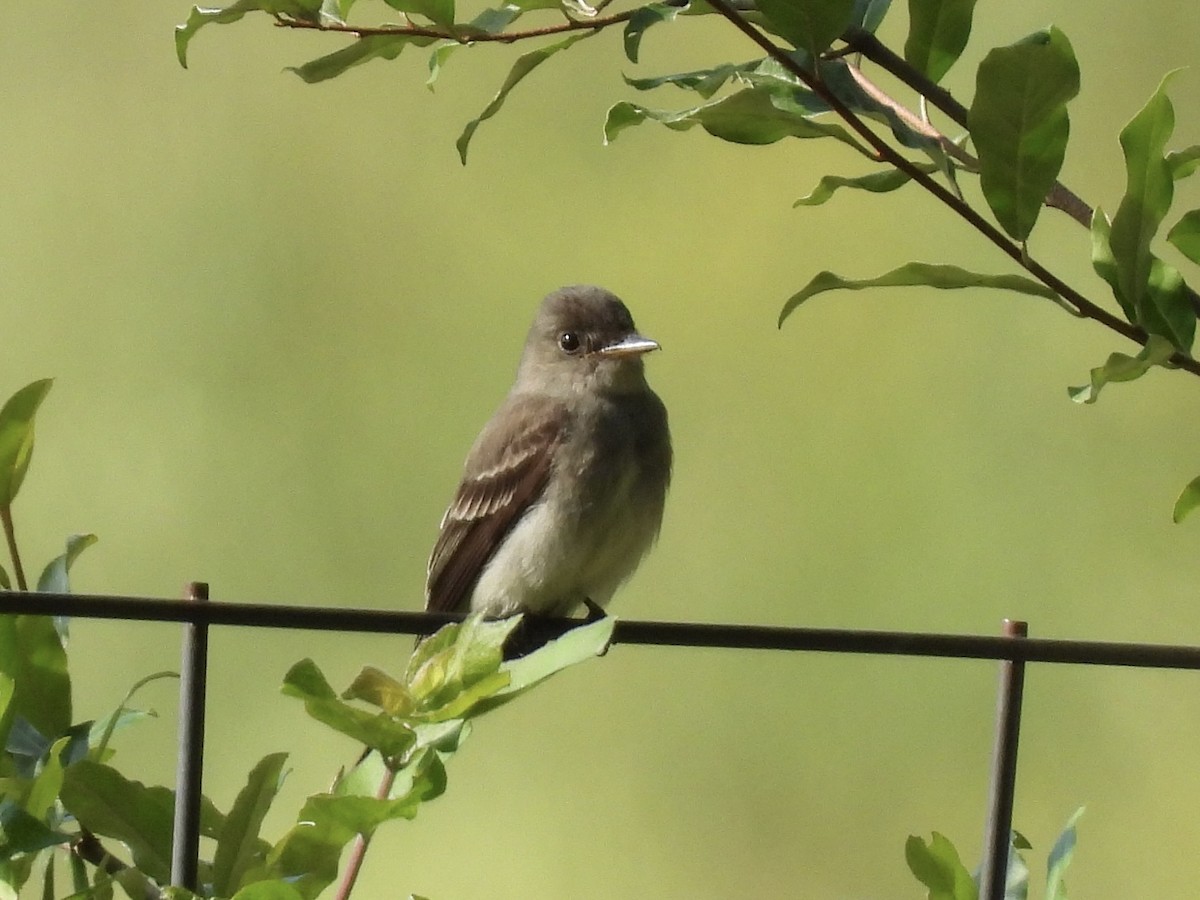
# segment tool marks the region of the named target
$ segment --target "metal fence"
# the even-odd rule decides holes
[[[1003,900],[1017,767],[1025,666],[1030,662],[1170,669],[1200,669],[1200,647],[1147,644],[1028,638],[1025,622],[1005,620],[1001,635],[993,636],[722,624],[619,620],[615,624],[612,643],[758,650],[819,652],[997,660],[1000,664],[993,749],[980,888],[980,900]],[[91,618],[183,623],[179,740],[172,868],[172,883],[190,889],[196,888],[203,753],[208,631],[211,626],[224,626],[424,635],[463,616],[450,614],[268,604],[209,602],[208,585],[198,582],[188,585],[185,600],[0,591],[0,614],[58,615]],[[579,622],[565,619],[548,622],[539,628],[549,637],[557,636]]]

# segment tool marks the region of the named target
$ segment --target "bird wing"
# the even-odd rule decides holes
[[[463,479],[441,522],[440,532],[428,562],[426,610],[442,612],[465,611],[478,578],[490,558],[525,511],[541,497],[549,477],[555,449],[564,437],[567,416],[561,405],[534,397],[510,399],[508,409],[492,418],[467,459]]]

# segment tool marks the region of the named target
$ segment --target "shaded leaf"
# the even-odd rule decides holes
[[[462,164],[466,164],[467,150],[475,132],[481,123],[495,115],[503,105],[510,92],[530,73],[553,55],[594,34],[589,31],[575,34],[563,40],[524,54],[517,59],[498,92],[477,118],[468,122],[456,143]]]
[[[906,861],[910,869],[920,882],[928,888],[928,900],[978,900],[978,890],[970,874],[962,864],[956,850],[950,841],[938,832],[933,832],[929,845],[919,836],[911,836],[906,840],[905,851]]]
[[[36,590],[40,592],[59,593],[67,593],[71,591],[69,576],[70,570],[75,561],[84,550],[96,543],[98,539],[95,534],[72,534],[67,538],[65,552],[47,564],[38,580]]]
[[[758,0],[757,7],[773,31],[791,42],[794,47],[806,51],[811,58],[815,58],[832,44],[851,23],[855,12],[855,0]]]
[[[66,654],[52,617],[23,615],[15,618],[16,646],[16,657],[10,661],[16,665],[14,695],[10,709],[29,723],[49,741],[65,733],[70,727],[72,719],[71,684]]]
[[[166,883],[170,877],[174,793],[164,787],[148,787],[140,782],[129,780],[109,766],[84,759],[66,768],[60,797],[67,810],[86,828],[95,833],[121,841],[129,848],[137,868],[156,881]],[[207,799],[202,798],[201,831],[207,836],[214,836],[221,827],[221,816]]]
[[[779,316],[779,325],[802,303],[817,294],[834,289],[859,290],[874,287],[924,286],[942,289],[955,289],[977,287],[1007,290],[1060,302],[1060,298],[1045,285],[1015,274],[989,275],[971,272],[956,266],[912,262],[876,277],[864,279],[847,279],[828,271],[821,272],[786,302]]]
[[[1101,390],[1107,383],[1131,381],[1141,377],[1154,366],[1165,364],[1175,351],[1171,342],[1161,336],[1152,334],[1143,348],[1137,355],[1132,357],[1122,353],[1112,353],[1103,366],[1091,369],[1089,385],[1068,388],[1069,397],[1076,402],[1090,404],[1096,401]]]
[[[977,70],[976,93],[968,115],[969,129],[979,157],[981,188],[998,222],[1014,238],[1024,242],[1033,228],[1044,201],[1061,168],[1069,135],[1069,119],[1065,105],[1079,92],[1079,70],[1071,45],[1062,31],[1052,27],[1009,46],[991,50]]]
[[[1167,236],[1168,241],[1173,245],[1191,261],[1200,264],[1200,209],[1194,209],[1189,211],[1172,227]]]
[[[446,27],[454,26],[455,20],[455,5],[454,0],[385,0],[386,4],[392,8],[405,13],[413,13],[424,17],[439,25]]]
[[[680,132],[699,125],[711,135],[730,142],[742,144],[769,144],[790,136],[803,139],[829,137],[849,145],[870,158],[872,154],[839,125],[816,120],[797,111],[782,108],[770,91],[760,88],[747,89],[699,107],[676,111],[653,110],[627,102],[618,103],[610,108],[605,125],[605,141],[610,142],[623,130],[646,121],[654,121]]]
[[[626,24],[623,34],[624,47],[627,58],[633,63],[637,63],[640,44],[646,30],[660,23],[673,21],[685,7],[668,3],[652,3],[638,8]]]
[[[53,379],[41,379],[25,386],[12,395],[0,409],[0,507],[9,507],[18,494],[29,464],[34,444],[34,420],[36,412],[53,384]]]
[[[1200,476],[1196,476],[1183,490],[1176,501],[1173,510],[1173,521],[1177,524],[1181,522],[1200,505]]]
[[[727,81],[738,73],[749,69],[757,63],[737,64],[724,64],[711,69],[691,71],[647,78],[634,78],[624,77],[625,83],[638,90],[645,91],[668,85],[694,91],[705,99],[711,98]]]
[[[965,47],[971,31],[975,0],[908,0],[909,31],[904,48],[904,56],[907,62],[936,84],[957,60]]]
[[[1010,840],[1006,862],[1005,885],[1003,900],[1027,900],[1028,894],[1030,870],[1019,849],[1030,849],[1029,842],[1015,830],[1010,832]]]
[[[178,673],[170,671],[160,671],[144,677],[135,682],[128,691],[119,705],[113,712],[94,723],[89,733],[88,742],[92,747],[91,758],[95,761],[102,761],[112,735],[118,728],[135,721],[154,715],[154,713],[128,709],[128,704],[136,693],[144,686],[158,680],[179,677]]]
[[[891,0],[855,0],[852,22],[868,32],[873,33],[878,29],[890,7]]]
[[[1112,220],[1109,242],[1115,275],[1114,293],[1131,320],[1149,332],[1169,338],[1176,347],[1188,352],[1194,339],[1195,317],[1180,275],[1153,254],[1151,244],[1173,199],[1174,176],[1164,154],[1165,146],[1174,128],[1174,107],[1164,91],[1170,78],[1168,73],[1148,102],[1121,131],[1120,140],[1125,159],[1127,182],[1126,191]]]
[[[1077,840],[1076,826],[1085,809],[1081,806],[1069,819],[1050,852],[1047,864],[1047,886],[1045,896],[1046,900],[1067,900],[1067,895],[1064,877],[1072,859]]]
[[[22,853],[34,854],[49,847],[66,844],[71,840],[71,836],[49,827],[39,818],[32,815],[12,800],[2,799],[0,805],[0,857],[7,859],[15,854]]]
[[[232,893],[242,886],[244,877],[253,865],[260,864],[271,846],[260,838],[260,828],[282,782],[283,767],[288,757],[288,753],[275,753],[264,756],[252,770],[229,812],[219,838],[213,861],[213,886],[216,894],[222,896]]]
[[[361,36],[348,46],[297,67],[291,67],[286,70],[297,75],[309,84],[317,83],[340,75],[348,69],[377,58],[393,60],[409,45],[426,46],[434,42],[433,38],[408,35],[381,34]]]
[[[850,177],[831,175],[823,176],[813,190],[807,195],[795,201],[793,207],[822,205],[829,200],[838,189],[849,188],[877,193],[884,193],[896,190],[909,182],[911,177],[899,169],[890,169],[862,176]],[[924,164],[921,169],[928,172],[936,170],[936,165]]]
[[[186,23],[175,27],[175,41],[177,57],[182,67],[187,68],[187,51],[189,43],[199,29],[209,24],[228,24],[238,21],[250,12],[260,11],[274,15],[284,15],[304,21],[313,22],[319,21],[323,0],[238,0],[232,5],[222,8],[193,7]]]

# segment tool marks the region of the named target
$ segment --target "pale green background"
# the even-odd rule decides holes
[[[867,276],[912,258],[1010,272],[1010,263],[921,193],[849,198],[815,211],[790,208],[824,171],[864,171],[845,149],[798,142],[748,149],[646,126],[603,148],[599,129],[609,103],[636,98],[617,73],[648,75],[754,55],[751,45],[717,21],[649,34],[640,67],[622,60],[617,32],[587,41],[540,69],[477,134],[469,167],[460,167],[452,141],[500,83],[518,48],[460,50],[430,95],[421,52],[313,87],[280,70],[341,45],[336,37],[278,31],[263,17],[199,34],[186,72],[175,63],[171,27],[187,15],[186,2],[21,3],[0,28],[0,394],[48,374],[58,378],[40,419],[37,457],[16,513],[31,569],[38,569],[71,530],[101,535],[77,569],[77,590],[175,597],[186,580],[210,580],[216,599],[416,609],[428,550],[467,446],[506,388],[531,311],[543,292],[572,281],[604,283],[628,300],[643,330],[664,343],[649,372],[671,411],[678,467],[660,546],[614,603],[617,615],[640,618],[995,633],[1003,616],[1027,617],[1038,636],[1200,643],[1200,521],[1171,525],[1173,497],[1200,469],[1197,379],[1159,371],[1082,409],[1065,397],[1108,352],[1132,346],[1031,297],[913,290],[822,297],[776,331],[780,303],[820,268]],[[939,829],[977,860],[992,728],[995,665],[977,662],[619,647],[483,723],[452,765],[450,791],[410,822],[383,829],[364,875],[362,897],[506,898],[747,897],[882,898],[922,896],[902,861],[905,836]],[[1029,674],[1015,822],[1044,854],[1067,815],[1087,803],[1071,888],[1078,897],[1193,897],[1199,870],[1200,679],[1196,674],[1037,666]],[[1112,210],[1123,187],[1116,133],[1169,69],[1197,59],[1200,33],[1186,3],[981,3],[975,44],[948,82],[966,98],[982,51],[1055,21],[1073,41],[1085,73],[1064,180]],[[276,689],[289,664],[310,654],[342,685],[364,662],[399,668],[410,640],[224,629],[213,634],[207,792],[224,808],[263,753],[289,749],[293,771],[270,828],[278,836],[306,793],[322,789],[356,748],[326,734]],[[175,627],[77,621],[72,648],[80,719],[105,713],[136,677],[179,664]],[[173,779],[174,685],[161,681],[143,693],[162,718],[120,737],[118,762],[149,783]],[[1031,248],[1095,298],[1106,295],[1086,264],[1086,232],[1049,213]],[[1182,147],[1200,140],[1200,80],[1193,70],[1174,81]],[[1179,208],[1199,205],[1189,186]]]

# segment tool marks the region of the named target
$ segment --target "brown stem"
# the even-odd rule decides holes
[[[94,833],[87,829],[82,829],[79,836],[72,841],[70,847],[71,852],[84,861],[105,872],[111,876],[115,876],[129,868],[128,864],[111,854]],[[161,900],[163,894],[149,879],[145,877],[143,900]]]
[[[1084,317],[1093,319],[1134,342],[1144,345],[1149,338],[1145,331],[1118,318],[1089,300],[1031,258],[1022,246],[1015,244],[972,207],[911,162],[880,137],[830,91],[818,77],[806,69],[736,12],[726,0],[708,0],[711,6],[810,89],[871,146],[880,159],[902,171],[955,212],[1004,253],[1057,293]],[[1196,375],[1200,375],[1200,363],[1180,352],[1171,357],[1171,363]]]
[[[27,592],[28,588],[15,537],[14,523],[12,518],[10,505],[0,505],[0,524],[2,524],[10,556],[14,570],[14,574],[18,590]]]
[[[346,868],[341,882],[333,900],[348,900],[364,861],[371,838],[369,834],[359,833],[355,838],[347,862]],[[377,799],[387,799],[390,793],[396,777],[396,771],[389,767],[383,777],[375,795]]]
[[[393,36],[430,38],[454,41],[464,44],[494,42],[509,44],[522,40],[579,31],[599,31],[616,24],[627,22],[638,10],[632,9],[615,15],[585,20],[571,20],[561,24],[515,32],[483,32],[457,33],[448,29],[415,25],[356,26],[343,23],[301,20],[281,15],[276,16],[276,24],[281,27],[304,29],[350,34],[360,37],[386,35]]]

